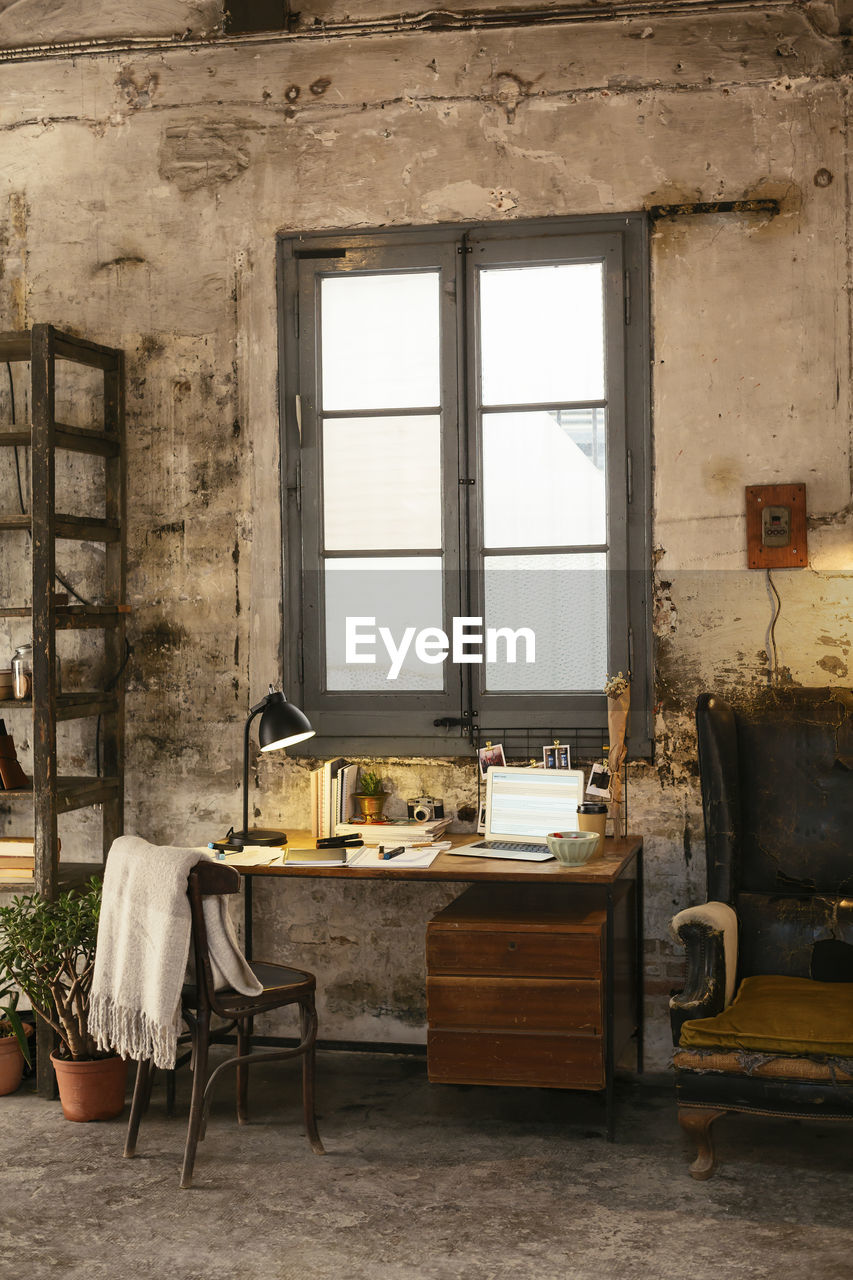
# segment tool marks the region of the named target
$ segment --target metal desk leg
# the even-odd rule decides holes
[[[606,1118],[606,1140],[613,1143],[615,1135],[614,1112],[615,1039],[614,996],[615,987],[614,972],[614,902],[612,885],[608,885],[606,904],[606,931],[605,1016],[605,1096]]]
[[[252,960],[253,953],[253,877],[249,875],[243,875],[244,909],[244,953],[247,960]]]

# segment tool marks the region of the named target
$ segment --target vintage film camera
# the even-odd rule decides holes
[[[407,812],[409,818],[419,822],[426,822],[436,819],[444,819],[444,801],[433,797],[422,796],[407,800]]]

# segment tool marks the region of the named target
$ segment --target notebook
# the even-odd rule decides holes
[[[545,839],[547,834],[577,830],[577,809],[583,798],[584,774],[582,770],[555,770],[494,766],[487,770],[485,839],[451,850],[454,855],[533,861],[544,861],[552,858]]]

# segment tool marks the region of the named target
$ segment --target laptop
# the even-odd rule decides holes
[[[501,766],[492,766],[487,770],[486,789],[486,823],[485,838],[449,851],[454,855],[545,862],[553,857],[546,845],[546,834],[578,830],[577,809],[583,798],[584,774],[582,770],[554,770]]]

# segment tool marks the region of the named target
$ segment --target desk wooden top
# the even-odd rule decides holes
[[[611,884],[627,876],[632,879],[637,868],[630,865],[642,851],[642,837],[630,835],[622,838],[605,840],[603,849],[582,866],[568,867],[553,861],[535,863],[502,859],[454,856],[451,851],[442,851],[429,867],[395,867],[392,860],[384,867],[269,865],[236,867],[244,876],[277,876],[294,878],[363,879],[460,882],[500,882],[538,884]],[[288,844],[297,848],[312,847],[315,839],[308,831],[289,831]],[[469,834],[447,836],[455,846],[471,843],[477,837]]]

